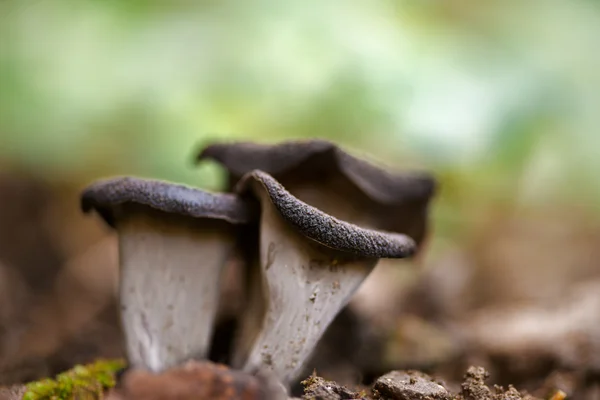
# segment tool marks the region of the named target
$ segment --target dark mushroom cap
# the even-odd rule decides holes
[[[274,145],[267,145],[248,142],[220,143],[209,145],[198,154],[197,161],[212,159],[224,165],[227,169],[234,183],[247,173],[255,169],[265,171],[280,181],[285,174],[305,174],[317,176],[326,170],[335,169],[345,176],[371,199],[383,204],[398,204],[413,200],[427,200],[434,195],[436,187],[435,179],[427,173],[414,173],[393,174],[346,153],[335,144],[324,140],[316,139],[303,141],[289,141]]]
[[[268,195],[272,203],[284,220],[293,228],[304,236],[329,248],[363,257],[378,258],[403,258],[411,256],[416,250],[415,242],[406,235],[385,232],[362,228],[353,224],[335,218],[303,202],[292,195],[278,182],[272,176],[262,171],[256,170],[244,176],[237,186],[236,191],[243,193],[250,191],[252,181],[260,183]]]
[[[162,212],[195,218],[203,218],[223,220],[233,224],[242,224],[254,221],[257,217],[256,206],[233,194],[215,194],[186,186],[162,181],[128,177],[119,177],[94,183],[83,191],[80,198],[82,210],[87,213],[95,209],[109,225],[115,227],[115,220],[114,207],[126,204],[134,204],[146,206]]]

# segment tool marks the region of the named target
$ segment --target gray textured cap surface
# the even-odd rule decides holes
[[[102,216],[109,225],[114,226],[113,207],[124,204],[140,204],[163,212],[198,218],[204,218],[224,220],[234,224],[242,224],[252,222],[259,216],[255,206],[233,194],[224,194],[212,193],[182,185],[155,180],[151,180],[131,177],[120,177],[107,180],[98,181],[84,189],[81,195],[81,207],[84,212],[95,210]]]
[[[430,174],[413,172],[409,173],[393,174],[347,153],[333,143],[319,139],[299,141],[288,141],[273,145],[260,144],[248,142],[218,143],[206,146],[197,156],[197,160],[212,159],[222,164],[234,178],[239,179],[245,174],[255,169],[264,171],[279,179],[282,174],[289,174],[300,173],[315,163],[315,158],[319,158],[320,167],[314,169],[314,174],[320,174],[323,168],[330,170],[334,169],[345,176],[373,200],[386,204],[397,204],[408,200],[423,199],[428,199],[433,196],[436,189],[436,181]]]
[[[241,193],[251,190],[251,182],[255,181],[261,184],[268,194],[271,201],[282,217],[286,221],[301,234],[327,247],[340,251],[351,253],[361,257],[382,258],[404,258],[413,255],[416,249],[415,242],[406,235],[390,233],[363,228],[335,218],[301,201],[292,195],[278,182],[271,176],[265,172],[256,170],[246,175],[237,186],[236,190]]]

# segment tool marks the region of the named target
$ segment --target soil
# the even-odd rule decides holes
[[[349,399],[372,400],[539,400],[524,392],[520,392],[511,386],[506,389],[499,386],[490,387],[485,383],[489,376],[488,372],[482,367],[470,367],[465,374],[458,393],[454,393],[441,382],[424,373],[417,371],[393,371],[377,379],[371,390],[354,391],[345,387],[318,377],[312,377],[306,381],[305,395],[301,399],[310,400],[340,400]]]

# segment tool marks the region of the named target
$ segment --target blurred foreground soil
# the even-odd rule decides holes
[[[466,399],[526,399],[510,389],[495,392],[492,385],[512,385],[539,398],[550,398],[560,390],[569,398],[587,400],[600,399],[600,247],[600,225],[575,210],[554,208],[523,211],[508,208],[488,211],[486,218],[464,222],[470,226],[457,241],[439,244],[434,255],[425,252],[415,263],[383,261],[345,310],[338,317],[318,347],[303,376],[310,377],[315,369],[323,378],[352,388],[377,386],[381,376],[393,370],[419,370],[443,380],[445,389]],[[20,174],[0,174],[0,349],[0,385],[12,385],[54,375],[80,363],[124,356],[116,308],[117,254],[116,239],[98,219],[82,216],[78,203],[79,186],[51,186]],[[216,342],[230,329],[231,318],[241,306],[235,263],[229,269]],[[482,395],[464,390],[464,374],[472,364],[483,366],[489,373],[490,392]],[[294,388],[294,395],[302,395],[304,388],[299,382]],[[470,371],[472,380],[482,379],[483,372]]]

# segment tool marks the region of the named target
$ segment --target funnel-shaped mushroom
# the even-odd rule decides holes
[[[286,385],[295,378],[327,327],[375,266],[379,258],[402,258],[412,255],[415,250],[415,242],[406,235],[369,230],[337,219],[301,201],[293,196],[271,176],[261,171],[254,171],[246,176],[237,187],[240,193],[251,192],[261,203],[260,238],[260,269],[254,277],[254,289],[252,305],[264,311],[262,315],[252,314],[253,322],[243,321],[241,337],[254,339],[250,344],[247,340],[239,343],[233,362],[236,367],[242,367],[247,371],[269,367]],[[261,306],[256,306],[256,300],[262,300]]]
[[[120,297],[121,315],[129,361],[132,366],[160,371],[191,358],[203,358],[207,352],[217,305],[222,268],[236,241],[236,225],[250,222],[255,215],[253,207],[233,194],[214,194],[170,183],[132,178],[118,178],[96,183],[86,189],[81,196],[82,209],[86,212],[94,209],[119,233],[120,261]]]
[[[428,173],[415,173],[392,174],[345,152],[333,143],[322,140],[309,140],[307,141],[291,141],[273,145],[265,145],[245,142],[212,144],[203,149],[198,156],[198,160],[212,159],[222,164],[227,170],[231,187],[240,180],[243,175],[255,169],[264,171],[272,176],[296,197],[335,217],[366,227],[408,234],[419,246],[425,236],[427,221],[427,211],[430,200],[435,190],[435,181]]]

